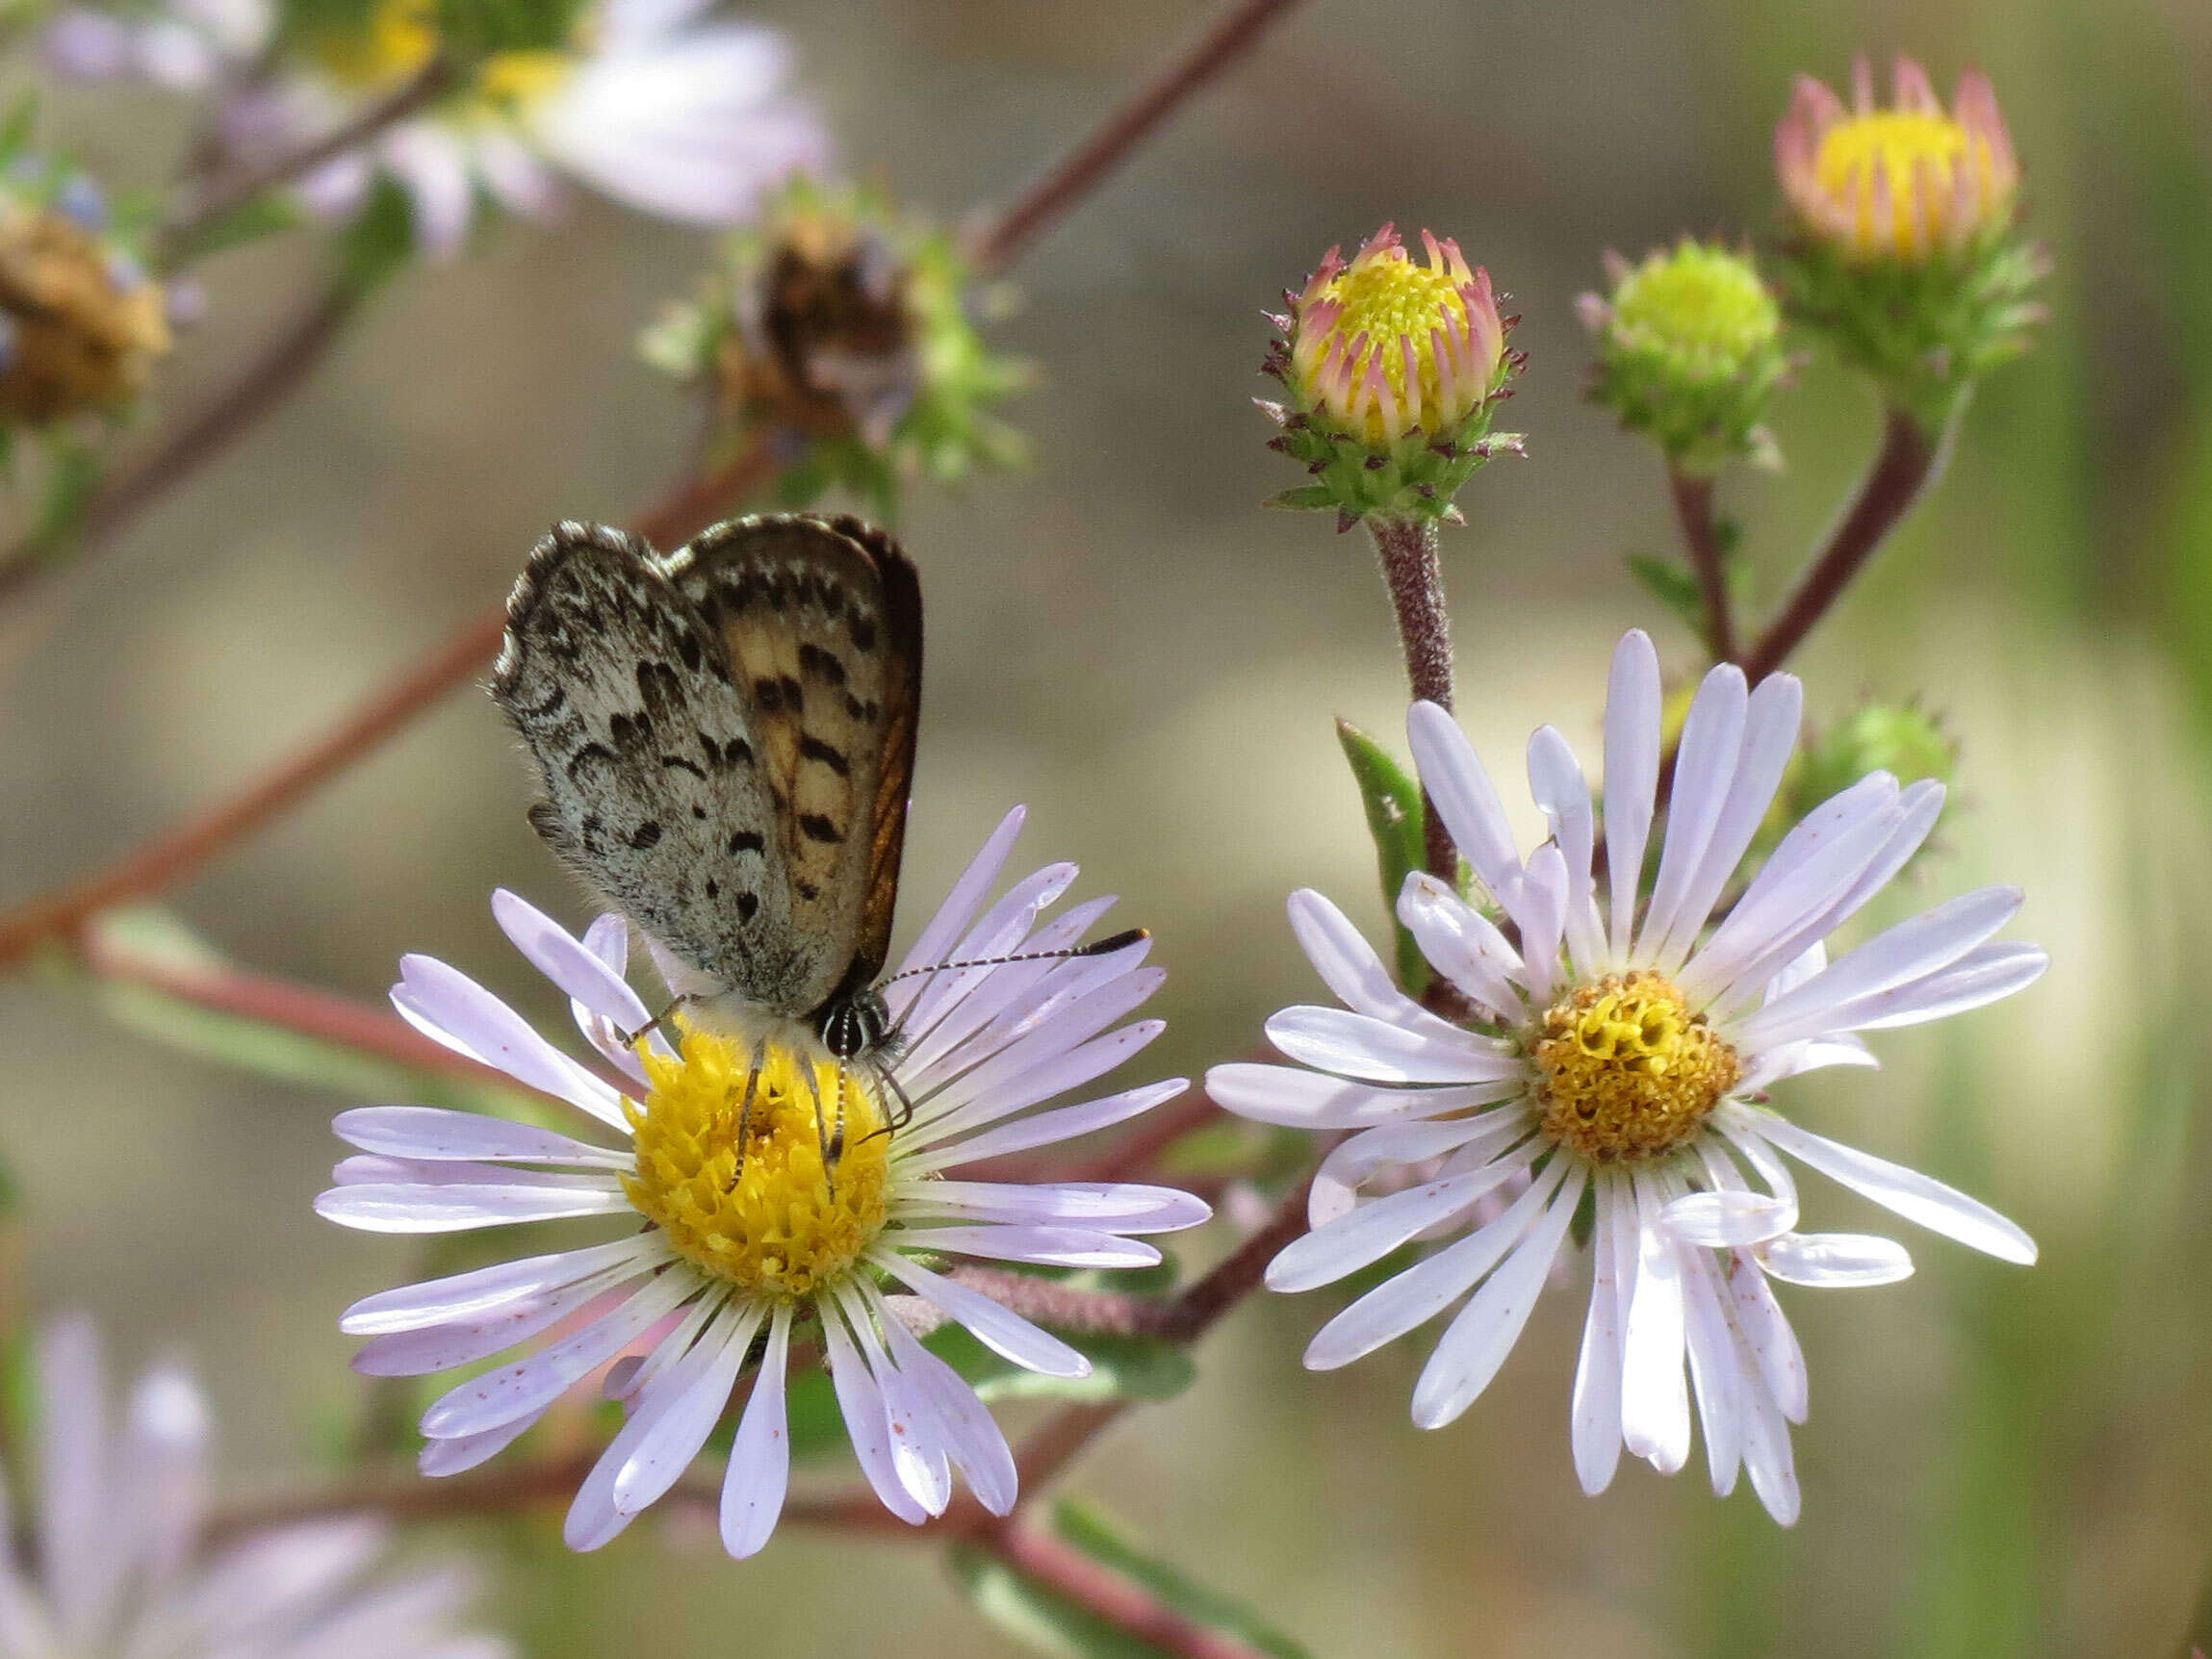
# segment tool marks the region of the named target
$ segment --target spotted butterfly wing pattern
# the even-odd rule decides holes
[[[535,757],[546,790],[530,820],[562,859],[716,988],[798,1018],[872,983],[887,950],[918,710],[920,647],[919,591],[912,566],[890,540],[854,521],[764,516],[720,525],[665,558],[620,531],[564,523],[538,548],[509,601],[509,627],[491,688]]]
[[[807,1006],[814,1008],[837,991],[856,992],[872,984],[887,957],[913,766],[921,676],[921,610],[914,568],[889,537],[855,519],[764,516],[734,521],[704,533],[665,561],[671,579],[723,642],[755,735],[760,773],[779,809],[792,926],[801,934],[840,940],[838,974]]]

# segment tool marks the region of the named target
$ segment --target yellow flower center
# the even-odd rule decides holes
[[[438,48],[434,0],[380,0],[360,32],[327,35],[316,43],[314,58],[326,75],[344,88],[362,91],[399,84],[420,73],[430,63]]]
[[[1539,1093],[1545,1132],[1598,1163],[1648,1160],[1684,1145],[1740,1075],[1737,1058],[1667,978],[1640,969],[1582,985],[1545,1011],[1532,1031],[1530,1047],[1543,1078]]]
[[[1747,259],[1686,242],[1675,250],[1653,254],[1620,282],[1613,300],[1615,336],[1623,345],[1662,355],[1671,369],[1687,376],[1718,380],[1734,375],[1779,338],[1780,317],[1775,301]]]
[[[327,35],[316,43],[313,56],[324,74],[341,88],[357,93],[396,89],[416,77],[430,64],[440,47],[435,0],[379,0],[360,32]],[[558,49],[504,51],[491,56],[479,65],[469,100],[482,109],[508,115],[554,91],[575,66],[572,54]]]
[[[681,1059],[638,1049],[652,1088],[643,1107],[625,1103],[636,1142],[635,1175],[623,1178],[626,1191],[636,1208],[663,1230],[673,1247],[705,1271],[760,1295],[783,1299],[804,1298],[847,1271],[881,1232],[886,1218],[890,1142],[880,1103],[857,1073],[770,1044],[758,1073],[750,1073],[750,1046],[680,1022]]]
[[[1368,339],[1368,357],[1379,362],[1380,370],[1408,423],[1433,430],[1440,424],[1444,402],[1440,370],[1431,342],[1432,330],[1456,333],[1468,327],[1468,309],[1451,271],[1417,263],[1401,247],[1382,257],[1362,257],[1325,287],[1318,297],[1341,303],[1343,310],[1330,331],[1344,340],[1348,353],[1363,334]],[[1380,407],[1371,407],[1367,414],[1367,440],[1380,444],[1389,438]],[[1409,388],[1406,356],[1401,340],[1411,340],[1416,380]]]
[[[1820,140],[1813,168],[1819,191],[1853,215],[1852,242],[1863,251],[1913,255],[1922,250],[1946,215],[1959,169],[1971,168],[1983,202],[1999,197],[1993,156],[1988,141],[1945,115],[1914,111],[1879,111],[1838,121]],[[1877,170],[1886,183],[1887,201],[1876,200]],[[1916,223],[1916,207],[1931,222]]]

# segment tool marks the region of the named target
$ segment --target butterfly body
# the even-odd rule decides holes
[[[507,633],[491,690],[531,752],[545,789],[529,819],[554,853],[646,932],[673,987],[704,1021],[748,1039],[805,1037],[839,1060],[872,1055],[887,1042],[887,1018],[874,987],[887,951],[913,760],[921,668],[920,600],[913,567],[890,539],[856,520],[776,515],[730,521],[666,556],[616,529],[564,522],[537,548],[510,599]]]

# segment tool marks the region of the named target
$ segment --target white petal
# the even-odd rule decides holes
[[[359,1108],[340,1113],[332,1124],[336,1134],[350,1144],[373,1154],[429,1161],[501,1160],[629,1170],[635,1165],[635,1153],[594,1146],[556,1132],[475,1112],[413,1106]]]
[[[1093,1101],[1039,1112],[1010,1123],[1003,1123],[966,1140],[927,1147],[901,1161],[901,1170],[917,1173],[964,1165],[1073,1138],[1122,1123],[1181,1095],[1188,1087],[1188,1081],[1177,1077]]]
[[[428,119],[406,120],[385,132],[380,147],[386,165],[411,196],[416,238],[432,259],[450,259],[461,253],[474,213],[474,190],[466,151],[460,140]]]
[[[1690,1442],[1689,1403],[1685,1372],[1685,1316],[1679,1263],[1672,1238],[1658,1225],[1658,1204],[1651,1181],[1633,1179],[1636,1189],[1637,1226],[1637,1266],[1630,1303],[1623,1366],[1623,1435],[1628,1448],[1664,1473],[1677,1472],[1687,1460]]]
[[[1594,972],[1608,959],[1602,926],[1595,907],[1592,864],[1595,838],[1594,816],[1587,781],[1568,743],[1556,728],[1546,725],[1533,734],[1529,745],[1529,776],[1532,801],[1546,815],[1552,834],[1562,855],[1568,879],[1565,913],[1566,939],[1582,973]]]
[[[1309,1370],[1335,1369],[1362,1357],[1440,1314],[1500,1262],[1526,1236],[1566,1175],[1565,1160],[1555,1160],[1501,1216],[1366,1293],[1325,1325],[1308,1345],[1302,1362]]]
[[[638,1235],[600,1246],[505,1263],[377,1293],[355,1302],[340,1316],[339,1328],[348,1335],[369,1336],[423,1328],[453,1319],[478,1318],[519,1298],[527,1299],[626,1264],[640,1267],[665,1258],[666,1248],[657,1233]]]
[[[1291,1242],[1271,1261],[1264,1277],[1269,1289],[1293,1294],[1328,1284],[1373,1264],[1427,1231],[1462,1215],[1482,1194],[1494,1190],[1550,1147],[1548,1141],[1533,1136],[1519,1148],[1479,1171],[1428,1183],[1387,1195]]]
[[[422,1417],[421,1431],[430,1438],[450,1439],[478,1434],[541,1410],[573,1384],[614,1356],[702,1288],[698,1277],[688,1270],[673,1269],[649,1282],[625,1303],[579,1331],[524,1360],[464,1382],[433,1403]]]
[[[1735,664],[1723,663],[1709,671],[1691,703],[1678,748],[1665,836],[1652,895],[1636,946],[1637,958],[1667,964],[1665,958],[1668,937],[1685,924],[1692,935],[1704,918],[1687,919],[1685,901],[1695,882],[1737,766],[1748,699],[1744,675]]]
[[[538,1090],[572,1103],[611,1125],[627,1130],[618,1092],[559,1052],[502,1001],[465,975],[435,958],[412,955],[401,958],[402,983],[392,990],[392,1002],[405,1019],[435,1039]]]
[[[1474,1295],[1446,1331],[1421,1373],[1412,1400],[1412,1419],[1423,1428],[1438,1428],[1461,1416],[1495,1376],[1527,1323],[1560,1247],[1587,1179],[1586,1170],[1576,1166],[1539,1222]]]
[[[847,1330],[842,1316],[826,1297],[816,1304],[827,1349],[826,1359],[850,1442],[866,1480],[886,1508],[909,1524],[921,1524],[931,1514],[908,1490],[892,1453],[888,1413],[876,1378]]]
[[[773,1313],[767,1341],[732,1448],[721,1494],[720,1530],[726,1551],[735,1559],[748,1559],[766,1544],[780,1516],[788,1484],[789,1453],[784,1385],[791,1309],[781,1305]]]
[[[647,1424],[627,1446],[614,1480],[613,1502],[619,1511],[635,1514],[658,1499],[683,1472],[704,1446],[728,1403],[741,1365],[766,1310],[757,1303],[741,1312],[729,1305],[681,1366],[672,1370],[659,1382],[659,1394],[642,1403],[623,1432],[625,1437],[643,1420]]]
[[[2038,1249],[2024,1231],[1987,1206],[1925,1175],[1818,1136],[1778,1116],[1731,1104],[1723,1107],[1732,1121],[1846,1187],[1923,1227],[1999,1259],[2020,1264],[2033,1264]]]
[[[1660,1212],[1660,1224],[1678,1242],[1710,1249],[1759,1244],[1788,1232],[1795,1223],[1798,1212],[1795,1202],[1743,1189],[1694,1192],[1668,1202]]]
[[[1387,1164],[1408,1165],[1422,1163],[1473,1143],[1494,1146],[1525,1133],[1532,1120],[1518,1107],[1505,1107],[1471,1117],[1421,1122],[1384,1124],[1350,1135],[1325,1157],[1312,1184],[1308,1205],[1309,1226],[1318,1229],[1353,1209],[1357,1189],[1374,1171]]]
[[[1530,991],[1539,1002],[1549,999],[1563,977],[1560,950],[1566,919],[1568,878],[1564,859],[1557,847],[1548,843],[1530,855],[1523,884],[1521,946]]]
[[[1900,1244],[1884,1237],[1849,1234],[1788,1234],[1766,1242],[1754,1253],[1762,1265],[1773,1277],[1793,1284],[1815,1287],[1853,1287],[1890,1284],[1911,1276],[1914,1267],[1908,1251]]]
[[[1015,1364],[1047,1375],[1074,1378],[1090,1375],[1091,1362],[1081,1353],[984,1294],[933,1272],[887,1248],[871,1249],[867,1258],[964,1326],[983,1343]]]
[[[1410,1031],[1345,1009],[1296,1005],[1277,1011],[1264,1026],[1270,1041],[1289,1059],[1340,1076],[1378,1084],[1467,1084],[1495,1080],[1519,1070],[1519,1062],[1505,1056],[1497,1045],[1471,1033],[1456,1033],[1451,1037]]]
[[[951,1498],[952,1479],[949,1457],[944,1448],[945,1434],[928,1395],[895,1365],[885,1348],[873,1309],[852,1282],[835,1286],[836,1300],[883,1398],[892,1466],[905,1491],[931,1516],[941,1515]]]
[[[1618,1283],[1607,1222],[1608,1208],[1626,1199],[1610,1170],[1595,1171],[1598,1226],[1592,1241],[1593,1276],[1572,1396],[1572,1449],[1579,1481],[1585,1493],[1594,1495],[1608,1489],[1615,1473],[1622,1445],[1620,1401],[1623,1328]]]
[[[635,1032],[647,1025],[653,1016],[620,974],[553,920],[511,891],[496,889],[491,903],[496,921],[519,952],[563,993],[626,1030]]]
[[[1735,769],[1695,872],[1685,885],[1673,922],[1659,945],[1658,960],[1663,971],[1672,972],[1687,957],[1698,934],[1763,823],[1795,747],[1802,710],[1802,687],[1794,676],[1771,674],[1750,695]]]
[[[1528,977],[1522,958],[1490,920],[1457,898],[1445,884],[1422,872],[1410,873],[1400,893],[1396,911],[1434,968],[1479,1004],[1507,1020],[1524,1018],[1527,1005],[1515,983]],[[1466,1047],[1469,1035],[1455,1030],[1453,1047]]]
[[[1765,1391],[1789,1422],[1803,1422],[1809,1414],[1809,1376],[1802,1350],[1775,1295],[1748,1250],[1733,1252],[1722,1273],[1739,1334],[1765,1385]]]
[[[40,1333],[36,1351],[39,1398],[44,1415],[41,1436],[39,1550],[53,1619],[66,1643],[89,1644],[104,1614],[119,1564],[107,1548],[111,1471],[105,1424],[106,1388],[100,1340],[91,1320],[79,1314],[55,1319]]]
[[[1863,1031],[1890,1029],[1929,1022],[1976,1008],[2011,995],[2037,982],[2048,968],[2048,955],[2037,946],[1993,942],[1974,949],[1950,966],[1915,983],[1864,997],[1832,1011],[1836,1023]]]
[[[448,1186],[366,1184],[336,1187],[317,1196],[316,1212],[335,1223],[364,1231],[401,1234],[454,1232],[488,1226],[602,1214],[635,1213],[627,1197],[621,1191],[587,1188],[552,1188],[531,1185],[500,1186],[465,1185]]]
[[[1170,1187],[1124,1183],[1064,1183],[1025,1184],[931,1180],[901,1189],[895,1204],[898,1216],[955,1215],[989,1221],[1081,1223],[1127,1234],[1166,1233],[1197,1225],[1210,1218],[1212,1209],[1201,1200]]]
[[[1113,1032],[1107,1031],[1148,998],[1165,978],[1164,969],[1147,968],[1128,973],[1093,989],[980,1065],[923,1106],[918,1120],[949,1132],[990,1122],[1093,1081],[1145,1045],[1162,1027],[1158,1021],[1139,1022]]]
[[[1734,1489],[1740,1463],[1747,1405],[1746,1390],[1759,1387],[1756,1369],[1747,1369],[1713,1276],[1712,1258],[1702,1248],[1678,1249],[1685,1291],[1685,1333],[1692,1387],[1706,1442],[1710,1481],[1716,1495],[1727,1496]]]
[[[881,1320],[896,1364],[926,1396],[937,1415],[948,1453],[959,1466],[979,1501],[990,1514],[1004,1516],[1011,1512],[1017,1494],[1018,1477],[1016,1463],[1002,1432],[970,1385],[944,1361],[922,1346],[897,1318]]]
[[[1151,1043],[1166,1027],[1154,1018],[1125,1025],[1031,1067],[1025,1074],[1009,1078],[956,1108],[923,1112],[906,1134],[909,1144],[917,1147],[932,1145],[943,1137],[985,1127],[1060,1094],[1078,1088],[1116,1069]]]
[[[1522,865],[1511,829],[1498,795],[1473,747],[1449,712],[1433,702],[1416,702],[1408,712],[1407,737],[1423,785],[1457,846],[1482,885],[1498,903],[1511,909],[1516,902]]]
[[[425,1440],[418,1457],[419,1471],[426,1477],[443,1478],[481,1466],[534,1426],[543,1413],[527,1415],[510,1423],[477,1435],[450,1440]]]
[[[901,974],[950,958],[950,947],[974,917],[990,888],[995,884],[1026,818],[1026,807],[1016,806],[1006,814],[952,888],[898,967]],[[893,1002],[894,1011],[913,994],[909,989],[904,997],[887,990],[887,1001]]]
[[[1638,896],[1640,874],[1654,812],[1661,739],[1661,683],[1656,649],[1642,630],[1630,630],[1618,644],[1612,660],[1606,711],[1605,772],[1605,811],[1610,901],[1610,946],[1613,958],[1626,957]]]
[[[1084,1268],[1121,1268],[1152,1266],[1162,1260],[1159,1250],[1148,1244],[1098,1230],[1022,1224],[965,1226],[907,1227],[885,1235],[886,1241],[899,1248],[965,1255],[978,1258]]]
[[[1208,1095],[1227,1111],[1257,1121],[1306,1129],[1359,1128],[1402,1119],[1442,1117],[1521,1094],[1530,1085],[1522,1073],[1491,1084],[1443,1088],[1393,1088],[1354,1083],[1299,1068],[1235,1061],[1210,1069],[1204,1082]]]
[[[1310,888],[1294,891],[1288,902],[1289,921],[1302,950],[1332,993],[1351,1010],[1410,1029],[1443,1034],[1457,1030],[1401,991],[1389,971],[1368,941],[1328,899]]]
[[[488,1358],[539,1333],[588,1305],[639,1272],[636,1263],[622,1263],[560,1288],[512,1299],[496,1309],[422,1329],[392,1332],[372,1337],[353,1357],[352,1367],[362,1375],[392,1377],[426,1375]]]

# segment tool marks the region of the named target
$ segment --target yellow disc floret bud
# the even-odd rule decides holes
[[[1741,1074],[1736,1054],[1665,976],[1636,969],[1582,985],[1546,1010],[1530,1033],[1530,1047],[1543,1079],[1539,1094],[1545,1133],[1593,1161],[1611,1162],[1655,1159],[1685,1143]]]
[[[651,1088],[644,1105],[625,1104],[635,1137],[636,1172],[623,1181],[631,1204],[662,1229],[673,1246],[702,1270],[760,1296],[805,1298],[850,1269],[885,1227],[890,1142],[882,1105],[871,1084],[856,1070],[768,1044],[754,1071],[752,1046],[680,1022],[682,1054],[675,1058],[639,1045]]]

